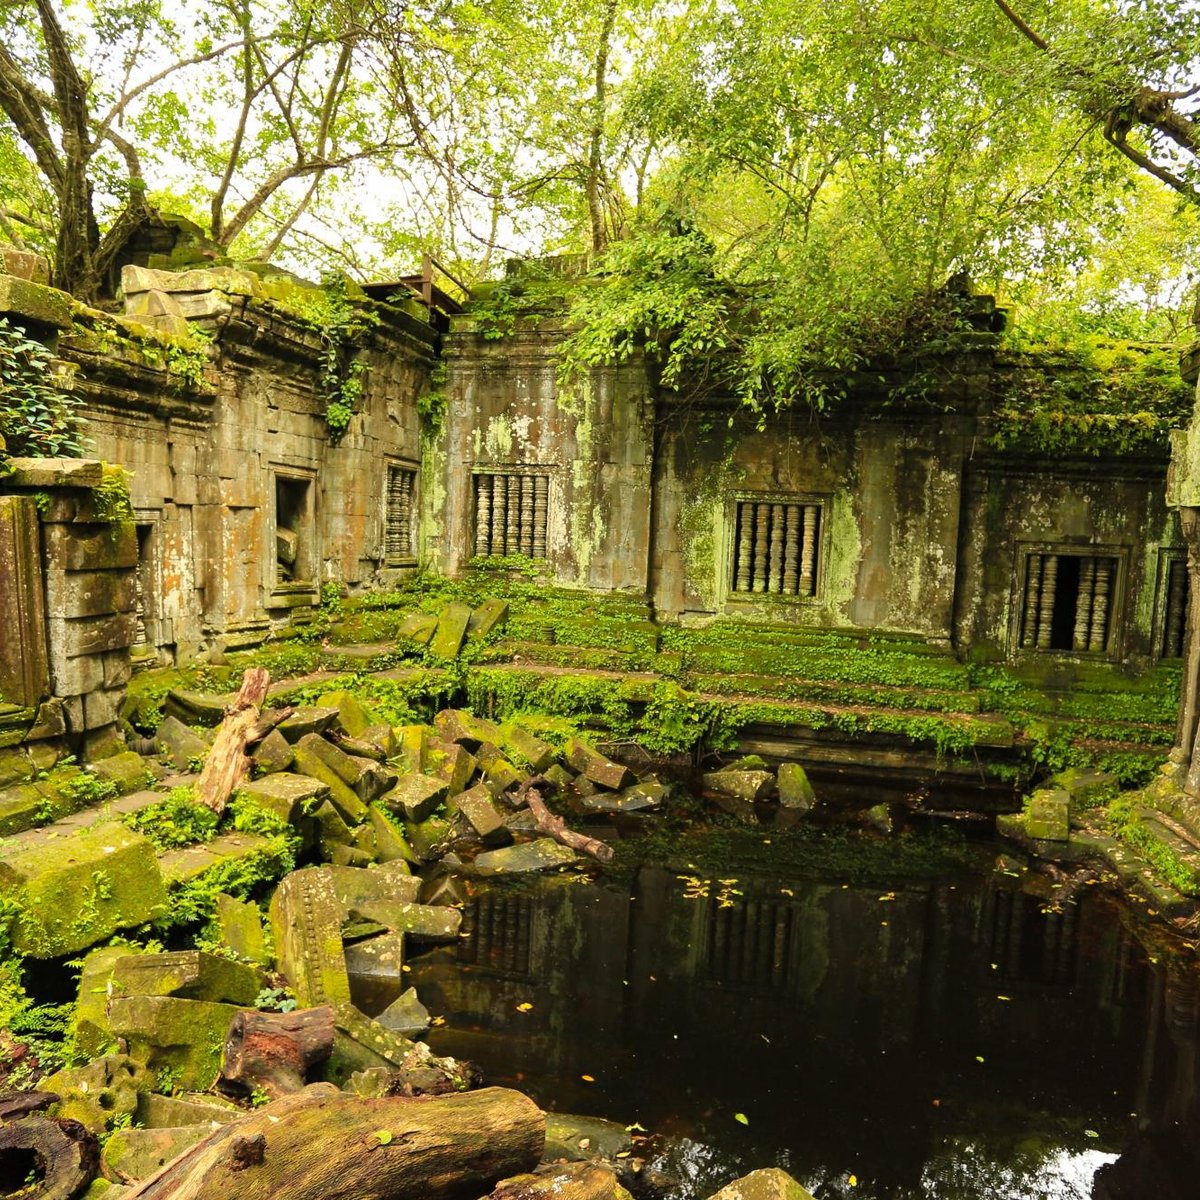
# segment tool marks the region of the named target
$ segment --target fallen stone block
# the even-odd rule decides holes
[[[89,1058],[98,1058],[116,1044],[108,1022],[107,1011],[113,968],[117,962],[130,956],[131,948],[127,946],[110,946],[93,950],[85,958],[81,969],[76,1005],[72,1021],[75,1043],[81,1053]]]
[[[106,1141],[101,1154],[101,1168],[106,1178],[118,1184],[134,1184],[150,1176],[189,1147],[211,1132],[211,1125],[206,1123],[170,1128],[128,1128],[115,1130]]]
[[[754,1171],[732,1182],[713,1194],[710,1200],[814,1200],[812,1194],[790,1175],[778,1168],[767,1168]]]
[[[702,782],[705,789],[748,802],[756,801],[765,795],[775,782],[774,776],[767,770],[727,770],[705,773],[702,777]]]
[[[376,855],[378,862],[383,864],[412,861],[415,857],[403,834],[390,817],[375,802],[370,807],[370,821],[376,840]]]
[[[546,1112],[546,1145],[542,1160],[549,1162],[562,1159],[572,1162],[596,1159],[615,1159],[618,1155],[632,1150],[633,1142],[629,1132],[620,1124],[600,1118],[552,1112]]]
[[[800,764],[788,762],[778,767],[777,782],[780,806],[803,815],[814,808],[817,802],[815,793],[804,769]]]
[[[1067,791],[1072,811],[1079,811],[1104,805],[1116,798],[1120,791],[1120,783],[1113,774],[1096,769],[1070,768],[1055,775],[1051,781],[1052,786]]]
[[[286,822],[293,823],[303,814],[313,811],[331,793],[328,784],[308,776],[285,771],[280,771],[241,785],[237,794],[249,797],[262,807],[276,814]]]
[[[295,751],[297,758],[303,752],[309,752],[315,755],[351,789],[363,804],[379,797],[396,783],[396,773],[372,758],[352,755],[330,742],[315,735],[308,735],[297,744]]]
[[[195,760],[203,760],[208,753],[209,745],[196,732],[174,716],[167,715],[163,719],[154,735],[155,742],[159,748],[160,753],[169,760],[178,771],[190,771]]]
[[[419,1037],[429,1030],[431,1020],[429,1010],[421,1003],[415,988],[410,987],[376,1016],[375,1020],[385,1028],[406,1038],[414,1039]]]
[[[331,876],[319,868],[307,868],[288,875],[277,887],[270,905],[270,918],[279,969],[291,986],[301,1007],[348,1003],[351,997],[341,933],[345,910],[337,898]]]
[[[272,729],[259,743],[251,756],[255,777],[264,777],[275,773],[288,771],[294,761],[294,754],[291,745],[278,729]]]
[[[620,1185],[614,1172],[608,1167],[596,1162],[577,1162],[555,1163],[539,1169],[537,1173],[513,1176],[500,1181],[485,1200],[631,1200],[630,1193]]]
[[[397,637],[407,639],[421,646],[427,646],[438,626],[438,619],[434,614],[414,613],[406,617],[397,628]]]
[[[276,727],[289,743],[294,744],[309,734],[322,734],[331,728],[338,717],[338,708],[330,706],[300,708]]]
[[[85,770],[99,779],[106,780],[115,786],[119,795],[126,795],[140,790],[154,783],[161,773],[161,768],[132,751],[127,751],[87,764]]]
[[[442,803],[450,789],[446,779],[422,774],[409,774],[401,777],[393,788],[380,798],[380,803],[393,812],[403,816],[409,822],[420,823],[430,816]]]
[[[365,1013],[373,1013],[386,1008],[399,998],[405,987],[405,977],[402,971],[405,958],[405,936],[401,933],[383,933],[346,945],[345,954],[353,1003]]]
[[[155,1081],[145,1065],[126,1055],[111,1054],[80,1067],[65,1069],[43,1079],[38,1086],[59,1096],[60,1102],[53,1111],[56,1117],[77,1120],[98,1136],[103,1134],[112,1122],[132,1118],[137,1108],[140,1094],[151,1090]]]
[[[506,620],[509,610],[509,605],[507,601],[491,597],[473,610],[469,619],[467,627],[467,636],[469,640],[482,640]]]
[[[164,1077],[169,1079],[172,1086],[192,1090],[207,1090],[219,1076],[222,1049],[230,1023],[240,1008],[234,1005],[166,996],[113,996],[109,1006],[109,1023],[113,1032],[127,1042],[131,1057],[145,1065],[159,1080],[159,1091]]]
[[[401,753],[401,743],[394,730],[386,724],[376,723],[365,729],[358,739],[369,745],[373,746],[383,760],[395,759]]]
[[[162,854],[158,859],[163,878],[170,888],[194,881],[209,871],[237,860],[254,860],[270,854],[277,848],[271,838],[259,834],[229,833],[220,836],[207,843],[201,843]]]
[[[329,798],[348,825],[357,825],[365,819],[367,814],[366,803],[331,764],[335,755],[343,759],[350,758],[317,734],[306,734],[294,747],[294,767],[297,772],[319,780],[327,785],[330,793]]]
[[[555,764],[558,756],[553,746],[515,724],[509,723],[502,726],[501,744],[512,760],[537,773],[544,773]]]
[[[418,823],[406,822],[405,827],[406,839],[417,861],[421,863],[429,863],[445,854],[454,840],[454,830],[450,822],[435,814]]]
[[[484,844],[505,844],[510,838],[503,816],[495,804],[488,788],[480,784],[447,800],[447,812],[460,815]]]
[[[476,873],[483,875],[515,874],[555,870],[579,862],[576,853],[550,838],[540,838],[534,841],[484,852],[475,857],[473,866]]]
[[[330,848],[325,860],[330,863],[341,866],[364,868],[370,865],[374,861],[370,852],[362,849],[355,845],[335,844]]]
[[[168,693],[163,702],[164,715],[174,717],[186,726],[216,727],[224,720],[226,706],[233,701],[233,694],[217,695],[177,689],[173,689]]]
[[[272,960],[259,908],[255,904],[221,893],[216,896],[215,919],[221,943],[241,959],[262,965],[269,965]]]
[[[357,697],[347,690],[339,690],[324,694],[320,698],[323,707],[334,707],[339,711],[336,722],[343,732],[351,737],[359,737],[367,728],[378,722],[378,717],[367,709]]]
[[[112,967],[111,980],[118,995],[170,996],[251,1006],[265,985],[265,975],[254,967],[220,956],[197,950],[129,955],[118,960]]]
[[[629,769],[606,758],[577,738],[572,738],[567,741],[565,751],[567,760],[573,769],[597,785],[611,791],[620,791],[629,786],[635,781],[632,773]]]
[[[653,810],[659,806],[659,802],[651,796],[639,790],[636,786],[619,793],[597,791],[590,795],[580,797],[577,802],[579,808],[584,811],[604,814],[623,813],[633,813]]]
[[[61,789],[56,790],[43,781],[8,786],[0,794],[0,837],[4,837],[43,825],[69,815],[81,807],[80,802]]]
[[[527,774],[514,766],[497,746],[491,743],[481,743],[476,752],[476,756],[482,769],[484,778],[492,792],[498,796],[518,787],[528,778]]]
[[[0,846],[0,893],[10,896],[18,911],[9,931],[13,946],[19,953],[38,958],[59,957],[79,951],[111,936],[117,930],[138,926],[168,912],[166,887],[152,844],[144,837],[116,823],[102,823],[67,837],[40,836],[10,847]]]
[[[429,652],[433,657],[446,660],[456,658],[463,644],[472,612],[469,606],[459,602],[450,602],[439,617],[437,626],[428,645]]]
[[[444,742],[435,740],[427,744],[426,750],[427,774],[446,780],[448,794],[453,795],[465,790],[476,770],[478,765],[476,758],[459,743]]]
[[[426,740],[431,736],[431,731],[425,725],[406,725],[398,728],[396,732],[400,743],[400,759],[406,773],[422,773],[424,766],[424,752]]]
[[[416,940],[433,941],[456,941],[462,922],[462,912],[455,908],[433,906],[401,901],[381,900],[362,900],[350,907],[349,919],[378,923],[394,933],[404,933]]]
[[[332,851],[338,847],[354,847],[354,831],[343,819],[340,813],[328,799],[321,802],[313,812],[313,817],[317,827],[317,845],[321,855],[325,859],[331,861]]]
[[[1069,837],[1070,794],[1064,789],[1058,788],[1036,790],[1029,799],[1025,825],[1027,836],[1043,840],[1067,841]]]
[[[417,900],[421,886],[421,880],[408,872],[385,866],[366,869],[325,866],[319,869],[329,877],[333,891],[340,904],[348,908],[366,901],[381,900],[398,901],[411,903]]]
[[[464,710],[447,709],[439,712],[434,719],[434,726],[445,741],[462,743],[469,746],[485,742],[497,744],[503,739],[500,727],[494,723]]]

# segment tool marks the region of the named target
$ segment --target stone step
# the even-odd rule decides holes
[[[194,781],[194,776],[180,775],[166,778],[156,790],[142,790],[75,812],[48,824],[18,832],[0,840],[5,853],[12,847],[20,847],[65,837],[87,829],[103,821],[116,821],[162,800],[171,787]]]
[[[1141,824],[1144,830],[1170,851],[1188,877],[1193,894],[1200,893],[1200,850],[1187,838],[1182,836],[1164,822],[1160,814],[1143,811],[1141,818]]]

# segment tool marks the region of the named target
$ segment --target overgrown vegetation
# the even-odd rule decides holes
[[[6,455],[14,456],[80,457],[83,453],[83,440],[77,413],[79,402],[57,385],[52,353],[43,345],[30,337],[23,328],[0,316],[0,461]]]

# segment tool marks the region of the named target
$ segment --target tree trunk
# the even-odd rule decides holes
[[[543,1155],[546,1119],[531,1099],[516,1091],[496,1088],[431,1099],[397,1097],[374,1099],[313,1088],[275,1102],[242,1119],[214,1131],[134,1189],[125,1200],[351,1200],[469,1200],[486,1194],[499,1180],[532,1169]]]
[[[226,715],[218,730],[199,779],[195,786],[195,799],[221,814],[234,788],[249,777],[250,761],[245,751],[258,726],[261,705],[266,696],[270,680],[269,672],[264,668],[253,668],[246,671],[238,694],[226,710]]]
[[[240,1085],[249,1090],[263,1089],[271,1099],[302,1090],[309,1070],[330,1057],[334,1035],[334,1011],[327,1005],[288,1013],[241,1011],[234,1017],[225,1043],[222,1076],[223,1081]]]
[[[58,1122],[39,1117],[28,1117],[0,1126],[0,1186],[4,1195],[10,1194],[8,1185],[15,1185],[12,1194],[28,1195],[39,1200],[71,1200],[94,1178],[99,1164],[99,1148],[96,1138],[76,1120]],[[20,1187],[32,1169],[38,1182],[26,1192]]]

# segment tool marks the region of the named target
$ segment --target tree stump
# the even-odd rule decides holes
[[[233,1018],[225,1044],[222,1071],[223,1082],[236,1084],[250,1091],[261,1088],[273,1100],[304,1088],[309,1070],[330,1057],[334,1036],[334,1010],[330,1005],[284,1013],[241,1011]]]
[[[40,1117],[27,1117],[0,1126],[0,1186],[7,1195],[11,1189],[28,1200],[71,1200],[95,1177],[99,1165],[99,1148],[96,1138],[79,1122],[71,1120],[55,1121]],[[24,1191],[21,1186],[27,1178],[31,1183]]]
[[[208,1135],[134,1189],[126,1200],[361,1200],[467,1200],[487,1194],[500,1179],[531,1170],[541,1158],[545,1140],[545,1117],[530,1098],[514,1090],[495,1088],[430,1099],[400,1097],[364,1098],[315,1086],[271,1104]]]

